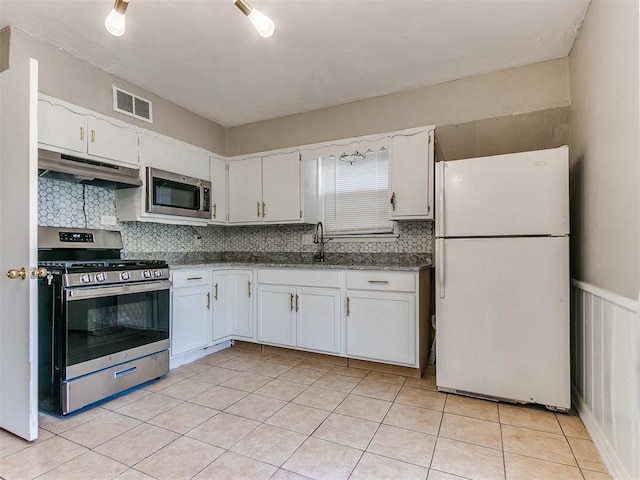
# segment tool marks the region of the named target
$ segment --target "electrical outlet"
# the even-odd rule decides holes
[[[115,226],[117,224],[117,220],[115,216],[109,215],[103,215],[102,214],[100,223],[103,225],[111,226]]]
[[[200,246],[202,243],[202,238],[198,235],[194,235],[193,245],[196,246]]]
[[[312,245],[313,243],[313,235],[311,234],[303,234],[302,237],[302,244],[305,245]]]

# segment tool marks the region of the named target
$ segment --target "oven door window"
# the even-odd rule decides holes
[[[153,205],[162,206],[192,210],[200,210],[200,187],[159,178],[153,178]]]
[[[123,294],[93,298],[83,298],[67,302],[66,327],[67,342],[66,347],[67,365],[73,365],[169,338],[169,289]]]

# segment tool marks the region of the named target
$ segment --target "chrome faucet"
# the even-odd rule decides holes
[[[325,262],[325,258],[324,245],[329,242],[333,238],[324,239],[324,231],[322,222],[317,222],[313,240],[314,243],[318,244],[318,249],[314,256],[314,261]]]

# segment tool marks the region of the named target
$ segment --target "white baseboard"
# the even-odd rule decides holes
[[[230,347],[231,345],[231,341],[226,341],[219,344],[211,346],[201,349],[193,351],[177,356],[170,358],[170,369],[173,369],[183,365],[187,364],[204,357],[210,354],[217,352]]]

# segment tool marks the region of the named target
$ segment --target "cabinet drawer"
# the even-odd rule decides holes
[[[196,270],[182,270],[172,271],[173,288],[176,288],[198,286],[203,285],[211,285],[211,269],[198,269]]]
[[[313,271],[298,269],[260,269],[258,272],[258,284],[269,284],[318,287],[340,288],[340,271],[332,270]]]
[[[416,288],[416,275],[413,273],[378,271],[347,271],[347,289],[387,291],[415,292]]]

